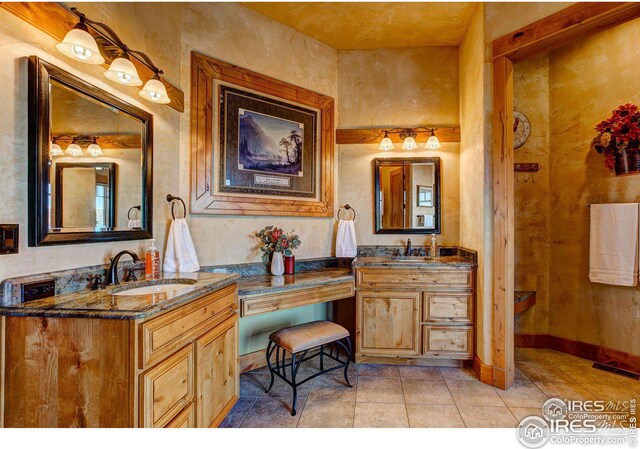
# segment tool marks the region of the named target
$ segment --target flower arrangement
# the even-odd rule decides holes
[[[268,262],[271,254],[275,252],[281,252],[286,256],[292,256],[292,250],[297,249],[301,243],[299,236],[295,234],[295,230],[292,230],[289,234],[285,234],[282,229],[272,226],[267,226],[254,235],[263,243],[260,249],[262,252],[262,259],[264,262]]]
[[[605,155],[605,167],[612,172],[616,172],[616,166],[617,158],[622,157],[627,158],[626,150],[636,150],[640,149],[640,111],[638,106],[629,103],[618,107],[613,111],[612,116],[598,124],[595,129],[599,134],[594,140],[594,145],[597,152]]]

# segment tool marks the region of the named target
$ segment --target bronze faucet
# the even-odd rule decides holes
[[[405,255],[407,256],[411,256],[412,252],[412,246],[411,239],[408,239],[407,241],[407,245]]]
[[[133,251],[127,250],[123,250],[115,255],[112,259],[107,273],[107,285],[117,285],[120,283],[118,277],[117,269],[118,263],[120,259],[123,255],[127,254],[131,256],[134,262],[140,262],[139,257]]]

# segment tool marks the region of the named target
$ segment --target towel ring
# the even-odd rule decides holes
[[[171,210],[172,216],[174,220],[176,219],[175,215],[174,210],[175,201],[180,201],[182,204],[184,212],[184,217],[181,218],[186,218],[187,211],[186,210],[186,206],[183,200],[179,197],[168,194],[166,198],[169,203],[170,201],[171,205]]]
[[[356,212],[355,209],[348,204],[346,204],[343,206],[345,210],[351,210],[353,216],[352,220],[355,220],[356,216]],[[340,212],[341,212],[343,208],[340,208],[337,213],[337,217],[340,221]]]
[[[127,214],[128,220],[132,220],[130,214],[132,210],[136,209],[140,211],[141,211],[141,207],[139,204],[138,206],[134,206],[129,209]]]

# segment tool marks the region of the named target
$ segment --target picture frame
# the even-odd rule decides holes
[[[330,217],[334,216],[334,99],[329,97],[192,51],[191,58],[191,160],[192,174],[190,207],[193,214],[263,215]],[[243,119],[245,124],[260,125],[253,130],[241,129]],[[299,138],[292,137],[291,130],[296,130]],[[257,134],[266,135],[265,139],[256,138]]]
[[[433,207],[433,188],[430,186],[417,185],[417,206],[422,207]]]

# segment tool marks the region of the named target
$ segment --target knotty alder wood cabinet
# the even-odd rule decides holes
[[[4,358],[5,366],[4,427],[216,427],[239,398],[237,290],[235,283],[205,296],[141,320],[82,318],[26,317],[4,316],[5,335]]]
[[[430,364],[455,365],[474,358],[474,336],[475,268],[468,266],[447,268],[366,267],[356,267],[356,342],[356,361],[390,363],[401,361],[411,364]]]

